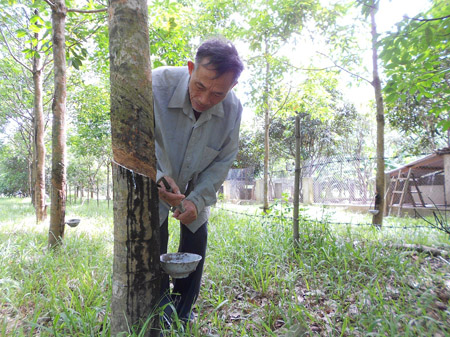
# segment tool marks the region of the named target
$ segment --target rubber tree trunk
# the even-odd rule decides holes
[[[265,87],[263,95],[264,115],[264,150],[265,148],[264,157],[264,182],[263,211],[267,212],[269,208],[269,159],[270,155],[269,138],[270,123],[269,106],[269,77],[270,67],[269,60],[266,59],[266,70]],[[266,53],[268,49],[267,41],[266,42]]]
[[[114,250],[111,327],[112,336],[116,336],[122,332],[128,331],[131,326],[141,329],[147,320],[151,320],[147,330],[144,336],[159,336],[158,327],[158,317],[151,316],[159,301],[160,278],[159,265],[159,238],[158,205],[155,201],[157,193],[156,184],[149,178],[135,173],[119,165],[113,164],[113,192],[114,214]]]
[[[108,207],[109,210],[110,206],[110,165],[111,165],[109,161],[108,160],[106,167],[107,165],[107,175],[106,192],[106,196]]]
[[[49,239],[49,246],[53,247],[61,243],[64,236],[66,197],[65,193],[66,177],[66,138],[65,131],[66,91],[66,74],[65,51],[65,24],[67,9],[63,0],[55,0],[52,7],[53,46],[54,68],[54,83],[55,89],[52,107],[53,116],[52,133],[52,160],[51,191],[51,209]]]
[[[28,161],[28,178],[29,194],[31,197],[31,202],[33,206],[35,202],[34,197],[34,189],[35,169],[34,165],[35,161],[35,160],[34,138],[33,140],[34,135],[32,131],[29,136],[29,141],[32,146],[31,153],[29,153],[27,163]]]
[[[30,134],[30,143],[32,146],[31,155],[30,153],[31,160],[30,175],[31,181],[30,179],[31,200],[33,207],[35,207],[35,193],[36,171],[36,152],[35,135],[34,131],[35,123],[34,118],[33,116],[32,128],[33,128]]]
[[[381,84],[378,69],[377,37],[378,36],[377,31],[375,16],[378,6],[375,1],[372,1],[372,7],[370,12],[371,22],[372,48],[373,74],[373,85],[375,93],[376,104],[377,138],[377,164],[374,209],[379,211],[378,213],[373,215],[372,223],[381,226],[383,222],[383,213],[385,201],[385,179],[384,140],[384,128],[385,124],[384,113],[384,107],[381,89]]]
[[[295,121],[295,135],[296,141],[295,164],[295,169],[294,190],[294,194],[293,225],[293,237],[294,243],[299,244],[299,207],[300,185],[300,167],[301,151],[300,116],[297,115]]]
[[[148,336],[159,336],[158,324],[159,318],[152,315],[159,301],[160,282],[159,249],[159,223],[157,187],[153,180],[155,176],[154,124],[149,47],[147,4],[146,0],[111,0],[109,10],[109,36],[110,58],[112,146],[115,164],[113,166],[114,250],[112,300],[111,333],[114,337],[134,326],[141,330],[145,322],[151,319],[143,335]],[[147,174],[137,174],[146,172],[145,167],[150,169]]]
[[[97,179],[96,186],[96,191],[97,203],[97,207],[99,207],[99,183]]]
[[[35,202],[34,202],[36,214],[36,222],[39,223],[45,220],[47,216],[46,208],[45,185],[45,147],[44,140],[45,124],[43,110],[43,89],[42,70],[40,58],[34,56],[33,61],[33,67],[34,97],[34,144],[33,149],[35,152],[35,169],[34,194]]]

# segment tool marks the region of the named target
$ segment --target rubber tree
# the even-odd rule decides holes
[[[46,196],[45,175],[45,145],[44,141],[45,131],[45,123],[43,99],[44,94],[43,81],[45,74],[45,69],[50,63],[46,37],[44,33],[45,29],[44,21],[41,17],[41,11],[46,15],[45,8],[36,3],[37,7],[30,11],[25,6],[21,7],[11,7],[3,14],[5,19],[10,26],[4,30],[0,28],[1,35],[11,58],[24,69],[27,73],[31,74],[33,82],[33,91],[34,99],[32,120],[33,126],[33,133],[32,142],[33,146],[31,171],[32,197],[32,201],[36,211],[36,222],[38,223],[45,220],[47,216],[45,194]],[[11,32],[16,31],[15,37]]]
[[[293,69],[287,58],[279,55],[282,48],[290,43],[293,36],[301,32],[306,21],[315,13],[321,12],[320,2],[315,0],[304,2],[293,0],[274,1],[270,0],[253,0],[242,7],[241,12],[246,24],[240,31],[240,37],[249,44],[251,55],[248,61],[249,70],[252,74],[250,97],[257,114],[264,116],[264,128],[265,132],[264,147],[265,151],[264,160],[264,193],[263,208],[266,213],[269,208],[269,183],[270,141],[269,133],[271,121],[277,111],[281,110],[284,103],[288,97],[280,97],[280,89],[287,74]]]
[[[378,9],[378,0],[370,0],[369,5],[371,25],[372,49],[372,56],[373,76],[372,85],[374,88],[376,107],[377,135],[377,144],[376,148],[377,156],[376,171],[375,194],[374,209],[380,211],[373,215],[372,223],[381,226],[383,222],[385,199],[385,171],[384,144],[384,133],[385,125],[384,106],[380,78],[378,68],[378,50],[377,52],[378,38],[375,16]]]
[[[146,336],[159,336],[157,315],[152,315],[158,303],[160,275],[159,268],[159,220],[157,186],[154,180],[156,176],[154,142],[154,121],[151,82],[151,71],[148,27],[147,0],[111,0],[109,10],[109,32],[111,103],[111,126],[113,159],[114,245],[114,260],[113,264],[111,334],[114,336],[127,331],[133,326]]]
[[[64,236],[65,224],[66,192],[66,104],[67,95],[66,52],[66,18],[68,12],[87,13],[97,13],[106,11],[105,8],[89,10],[67,8],[64,0],[44,0],[51,7],[52,27],[52,42],[54,69],[54,95],[52,105],[53,122],[52,125],[52,163],[51,186],[51,211],[48,241],[50,248],[60,244]]]
[[[34,124],[33,153],[35,157],[33,162],[35,175],[34,186],[34,204],[36,212],[36,222],[40,222],[45,220],[47,216],[46,194],[45,177],[45,144],[44,140],[45,134],[45,123],[43,107],[43,73],[46,63],[41,63],[41,57],[33,56],[33,66],[32,70],[34,87],[35,91],[34,98]],[[39,33],[35,33],[35,38],[38,38]]]
[[[65,221],[66,193],[66,98],[67,94],[66,75],[65,34],[65,24],[67,12],[67,8],[64,0],[56,0],[50,4],[52,12],[52,34],[54,69],[54,95],[52,105],[53,122],[52,125],[52,146],[51,203],[50,222],[48,243],[51,248],[58,245],[64,237]]]

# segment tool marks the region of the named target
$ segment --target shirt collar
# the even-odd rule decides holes
[[[168,108],[180,108],[185,111],[184,107],[188,107],[192,110],[192,108],[189,97],[188,92],[188,87],[190,75],[186,70],[186,73],[180,80],[168,104]],[[203,114],[214,115],[218,117],[224,117],[223,101],[209,109],[201,113]],[[192,113],[193,116],[193,110]]]

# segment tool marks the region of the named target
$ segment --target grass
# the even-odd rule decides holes
[[[195,310],[198,316],[193,324],[165,332],[171,336],[450,336],[449,300],[450,296],[450,262],[442,257],[433,257],[426,254],[392,248],[391,243],[418,243],[448,249],[450,242],[447,234],[427,227],[416,219],[387,218],[383,229],[359,225],[333,225],[329,222],[350,223],[349,218],[355,216],[355,223],[367,223],[366,215],[353,215],[327,209],[307,209],[301,213],[306,217],[317,213],[320,221],[303,220],[300,224],[300,241],[297,247],[292,243],[291,224],[290,211],[287,207],[278,205],[270,217],[261,217],[257,207],[242,209],[224,205],[213,208],[209,226],[209,242],[202,289]],[[52,253],[46,249],[48,224],[35,225],[33,210],[27,199],[4,199],[0,200],[0,336],[109,336],[113,234],[112,206],[108,209],[105,202],[68,206],[67,218],[78,217],[82,219],[78,228],[67,228],[63,248]],[[176,251],[179,227],[173,220],[170,224],[171,238],[168,251]],[[229,207],[236,213],[221,209]]]

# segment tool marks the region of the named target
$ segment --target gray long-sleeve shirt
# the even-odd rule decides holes
[[[187,67],[160,67],[152,71],[155,120],[155,131],[157,167],[157,180],[163,176],[169,176],[173,178],[180,189],[181,193],[185,193],[189,183],[189,193],[186,198],[194,203],[197,208],[198,216],[196,220],[187,226],[193,233],[209,218],[209,206],[216,202],[216,193],[225,179],[238,151],[239,131],[242,112],[242,104],[231,90],[222,102],[201,113],[200,118],[196,120],[190,101],[188,93],[189,74]],[[159,208],[160,216],[160,225],[167,218],[169,210],[167,206],[160,202]]]

